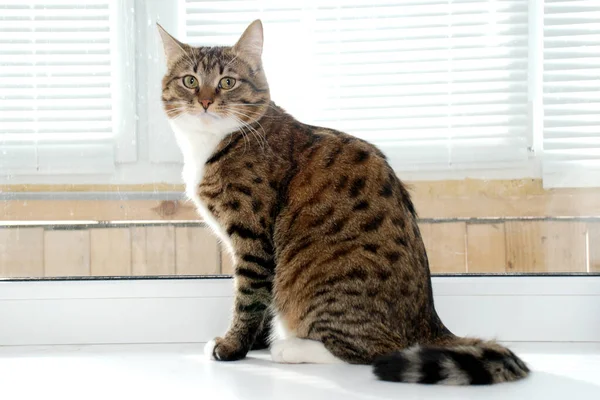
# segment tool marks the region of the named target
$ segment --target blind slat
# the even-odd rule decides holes
[[[17,172],[79,173],[79,165],[91,170],[93,163],[97,162],[98,172],[114,169],[113,96],[113,51],[110,0],[84,0],[75,2],[64,0],[3,0],[0,4],[0,143],[4,155],[3,170]],[[68,168],[67,162],[74,163]]]
[[[544,120],[543,139],[544,150],[543,169],[544,185],[548,187],[587,186],[600,186],[600,21],[600,4],[595,1],[563,1],[561,2],[546,2],[544,9],[543,97]]]
[[[186,0],[184,8],[186,41],[199,45],[232,45],[249,22],[260,17],[265,25],[265,46],[263,57],[273,99],[299,118],[308,122],[343,130],[372,141],[390,151],[397,158],[417,164],[439,164],[446,168],[448,164],[478,162],[486,159],[521,160],[526,158],[528,50],[528,5],[522,1],[407,1],[373,0],[277,2],[263,0],[217,1]],[[425,145],[414,141],[427,139]],[[314,99],[314,89],[318,91],[319,97]]]

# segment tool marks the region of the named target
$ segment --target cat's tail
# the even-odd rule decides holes
[[[441,339],[430,345],[419,345],[375,359],[374,372],[379,379],[386,381],[431,384],[462,385],[485,385],[518,380],[528,376],[529,370],[524,362],[508,349],[494,342],[475,339],[460,338],[452,336]]]

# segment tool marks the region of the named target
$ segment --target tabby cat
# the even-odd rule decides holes
[[[208,356],[220,361],[240,360],[253,348],[270,347],[272,360],[284,363],[350,363],[374,365],[374,372],[381,380],[435,384],[475,385],[512,381],[525,377],[529,371],[525,364],[508,349],[494,342],[456,337],[441,322],[434,308],[428,262],[411,197],[379,150],[367,142],[336,130],[302,124],[272,102],[261,60],[263,33],[261,21],[251,23],[234,47],[193,47],[179,42],[159,26],[167,60],[167,72],[162,83],[162,101],[185,161],[183,173],[189,197],[195,202],[199,212],[235,257],[235,302],[233,320],[227,333],[207,345]],[[271,325],[274,341],[268,344]]]

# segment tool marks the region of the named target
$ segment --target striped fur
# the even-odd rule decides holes
[[[412,383],[458,385],[486,385],[513,381],[523,378],[528,375],[529,369],[513,352],[494,342],[486,342],[475,339],[451,338],[445,341],[444,345],[416,346],[377,358],[374,364],[374,373],[380,380]]]
[[[271,320],[277,321],[278,330],[287,341],[278,341],[273,359],[280,362],[322,362],[335,359],[358,364],[375,364],[375,371],[381,379],[429,383],[489,383],[516,379],[526,375],[526,367],[506,349],[492,343],[456,338],[441,322],[434,308],[427,254],[418,228],[416,211],[407,190],[376,146],[336,130],[302,124],[272,102],[261,61],[262,29],[259,21],[252,23],[234,47],[192,47],[179,42],[161,30],[169,67],[163,81],[163,103],[185,158],[184,175],[188,194],[202,215],[234,256],[236,294],[232,323],[226,334],[212,342],[208,352],[217,360],[230,361],[244,358],[250,349],[267,347]],[[218,84],[225,76],[236,80],[235,86],[225,91]],[[183,77],[191,75],[200,85],[186,88]]]

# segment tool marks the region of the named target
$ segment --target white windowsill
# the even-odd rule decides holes
[[[373,375],[370,366],[339,365],[286,365],[273,363],[266,351],[251,352],[245,360],[231,363],[221,363],[205,360],[202,344],[191,344],[36,346],[0,347],[0,398],[15,400],[41,399],[60,393],[60,400],[128,400],[132,399],[157,400],[171,399],[184,400],[294,400],[298,399],[325,400],[350,399],[354,400],[395,399],[410,400],[415,399],[474,400],[507,399],[548,400],[573,398],[579,400],[596,399],[600,398],[600,384],[597,372],[600,368],[600,348],[599,344],[555,343],[506,343],[529,365],[533,372],[529,378],[515,383],[480,387],[450,387],[442,385],[403,384],[377,381]]]
[[[206,342],[227,329],[231,312],[233,291],[231,279],[153,279],[149,280],[33,281],[0,281],[0,345],[167,343]],[[434,296],[439,314],[448,327],[457,334],[493,338],[504,341],[600,342],[600,276],[574,276],[570,277],[434,277]]]

